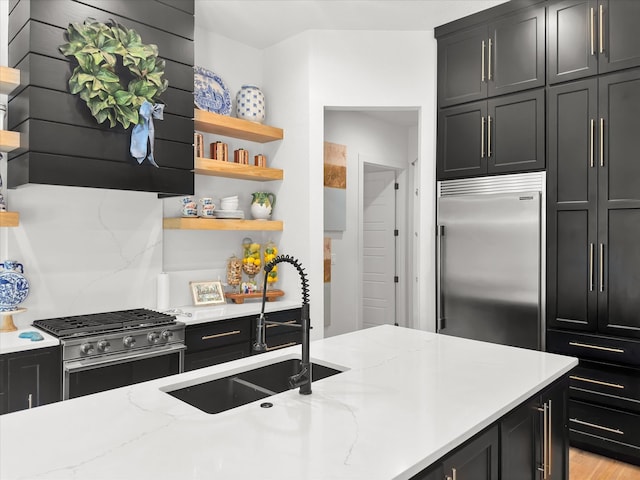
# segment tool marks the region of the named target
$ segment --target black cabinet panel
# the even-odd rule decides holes
[[[438,44],[438,105],[442,107],[486,98],[487,93],[486,72],[488,34],[486,26],[485,26],[439,39]]]
[[[0,415],[8,412],[8,387],[7,383],[6,362],[4,356],[0,356]]]
[[[597,74],[598,70],[596,16],[598,1],[594,0],[565,0],[558,2],[553,2],[548,8],[548,65],[547,69],[548,81],[551,84]]]
[[[250,355],[250,347],[248,342],[230,345],[204,350],[196,351],[192,353],[187,352],[185,355],[184,364],[185,371],[189,371],[214,365],[246,357]]]
[[[545,86],[545,8],[539,7],[526,9],[489,25],[491,40],[489,51],[490,56],[487,62],[489,70],[488,75],[488,96],[501,95],[530,88]]]
[[[200,325],[191,325],[187,326],[185,337],[185,342],[189,353],[200,350],[206,350],[230,345],[243,343],[248,344],[251,337],[251,317],[243,317],[234,319],[215,321]]]
[[[636,0],[600,0],[599,7],[602,11],[602,20],[598,19],[598,28],[603,27],[601,50],[598,44],[599,58],[599,73],[609,72],[631,67],[640,66],[640,28],[640,3]]]
[[[537,469],[541,464],[541,446],[540,423],[541,415],[538,410],[540,403],[538,399],[527,402],[506,416],[500,423],[501,455],[501,478],[517,480],[535,480]]]
[[[545,168],[545,112],[544,89],[492,99],[488,101],[488,135],[487,139],[488,157],[487,169],[489,174],[537,170]]]
[[[498,426],[496,425],[471,441],[462,448],[445,459],[442,464],[445,475],[449,475],[453,478],[453,471],[455,468],[456,476],[461,479],[470,478],[481,480],[499,480],[499,441]]]
[[[628,365],[634,367],[640,367],[640,341],[635,339],[587,333],[556,330],[547,330],[547,351],[577,357],[584,359],[616,364]]]

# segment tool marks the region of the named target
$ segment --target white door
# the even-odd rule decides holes
[[[396,284],[394,278],[396,274],[395,259],[395,240],[394,231],[396,227],[396,200],[395,191],[396,175],[395,170],[372,168],[365,165],[363,183],[363,230],[362,275],[362,327],[366,328],[384,324],[395,324],[396,320],[395,295]]]

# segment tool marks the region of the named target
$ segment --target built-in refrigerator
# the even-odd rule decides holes
[[[544,212],[545,172],[442,181],[438,183],[437,222],[437,332],[444,334],[533,349],[544,349]]]

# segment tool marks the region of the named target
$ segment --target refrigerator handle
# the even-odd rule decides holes
[[[436,331],[440,331],[444,326],[444,304],[442,284],[443,274],[443,238],[445,234],[445,225],[438,225],[437,230],[437,303],[437,320]]]

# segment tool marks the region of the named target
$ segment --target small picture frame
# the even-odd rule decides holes
[[[201,281],[195,282],[193,281],[189,283],[191,289],[194,302],[195,305],[205,305],[222,304],[226,302],[221,282],[219,281]]]

